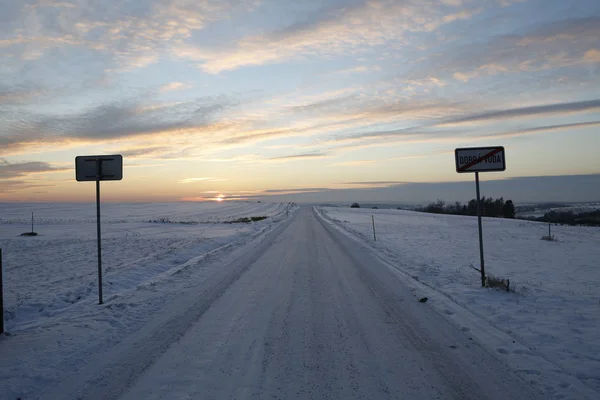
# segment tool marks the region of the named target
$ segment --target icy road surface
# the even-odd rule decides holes
[[[439,315],[426,303],[419,303],[390,269],[367,256],[357,245],[316,217],[312,209],[303,208],[293,219],[274,230],[259,244],[223,267],[222,273],[207,283],[205,290],[184,296],[153,323],[88,364],[75,375],[44,394],[44,398],[125,399],[500,399],[534,399],[543,397],[504,364]]]

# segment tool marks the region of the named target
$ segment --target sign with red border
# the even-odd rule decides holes
[[[456,169],[458,173],[481,172],[506,171],[505,149],[501,146],[496,146],[494,147],[464,148],[459,148],[455,150],[455,155]]]

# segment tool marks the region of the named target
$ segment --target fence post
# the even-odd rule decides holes
[[[376,241],[376,233],[375,228],[374,215],[372,215],[372,219],[373,231],[374,241]]]

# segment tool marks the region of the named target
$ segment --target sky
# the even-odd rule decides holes
[[[123,180],[101,184],[104,201],[189,201],[269,198],[311,192],[313,201],[325,200],[344,189],[381,195],[393,187],[414,188],[437,183],[439,192],[421,197],[444,198],[443,188],[452,182],[472,182],[474,174],[456,174],[454,148],[502,145],[506,150],[506,171],[481,174],[484,181],[522,182],[514,178],[575,176],[570,191],[561,193],[566,201],[600,200],[586,188],[590,177],[600,173],[600,0],[325,0],[317,1],[271,0],[0,0],[0,201],[46,202],[95,201],[94,183],[75,181],[75,156],[122,154],[124,162]]]

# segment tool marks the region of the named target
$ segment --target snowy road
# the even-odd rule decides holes
[[[390,269],[374,260],[355,243],[317,218],[311,208],[302,208],[292,220],[267,236],[263,242],[224,267],[222,273],[207,283],[206,290],[184,297],[153,324],[99,357],[66,382],[44,394],[45,398],[200,399],[404,399],[530,399],[541,398],[528,384],[497,359],[448,322],[426,303],[419,303]]]

